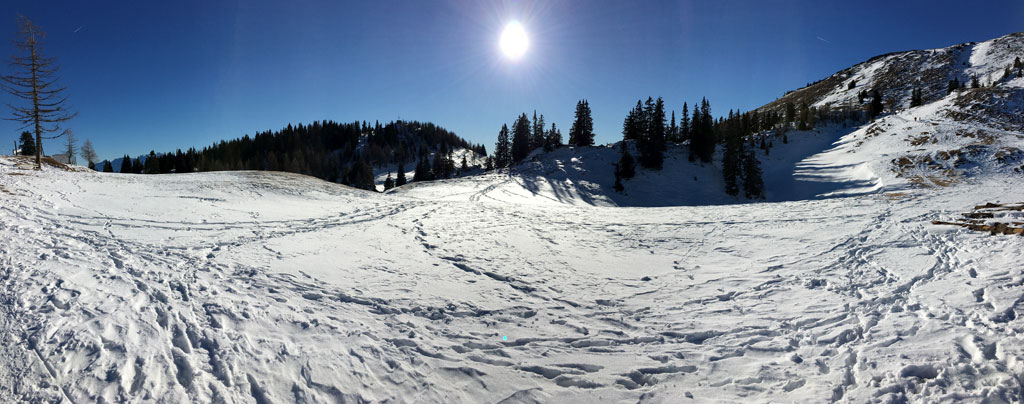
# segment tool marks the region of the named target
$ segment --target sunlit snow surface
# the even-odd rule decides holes
[[[1024,201],[1024,180],[1009,174],[983,177],[948,188],[873,192],[851,197],[707,206],[646,208],[596,207],[571,201],[555,187],[525,186],[526,176],[489,175],[411,186],[383,196],[291,174],[246,172],[148,176],[16,169],[11,159],[0,159],[0,398],[120,402],[576,402],[724,402],[935,401],[1021,400],[1024,348],[1024,237],[996,236],[931,225],[981,203]],[[639,201],[642,190],[630,197],[606,196],[607,203]],[[570,165],[540,158],[539,166]],[[578,173],[565,179],[585,184]],[[884,174],[872,171],[872,185]]]

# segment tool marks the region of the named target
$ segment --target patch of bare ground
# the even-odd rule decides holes
[[[897,201],[905,199],[910,197],[910,194],[906,192],[888,192],[880,194],[881,196],[891,201]]]
[[[1024,203],[1006,204],[987,203],[983,205],[975,206],[972,211],[961,214],[961,217],[950,221],[934,220],[931,224],[940,225],[951,225],[963,227],[973,231],[986,232],[992,235],[1015,235],[1024,236]]]
[[[35,158],[32,156],[13,156],[12,158],[15,162],[17,168],[26,170],[35,168]],[[48,166],[61,169],[67,171],[75,171],[69,166],[57,161],[51,157],[46,156],[41,159],[42,163]]]

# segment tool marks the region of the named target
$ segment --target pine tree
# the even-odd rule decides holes
[[[143,165],[138,158],[137,158],[133,160],[132,165],[132,173],[135,174],[142,174],[143,172]]]
[[[642,102],[638,100],[636,107],[629,112],[623,123],[623,140],[632,140],[639,141],[644,136],[644,132],[646,125],[646,117],[643,110]]]
[[[400,160],[397,167],[397,171],[395,185],[396,187],[404,185],[407,183],[404,165],[404,161]]]
[[[433,175],[430,170],[430,165],[428,161],[428,156],[426,151],[423,147],[420,150],[419,156],[415,170],[413,180],[414,182],[427,181],[433,180]]]
[[[689,152],[689,161],[693,162],[699,157],[702,138],[701,137],[701,120],[700,107],[695,104],[690,123],[690,129],[689,133],[690,137]]]
[[[656,101],[649,97],[643,108],[644,119],[646,126],[637,143],[640,156],[639,161],[642,167],[659,170],[663,167],[663,153],[665,149],[665,115],[663,99],[659,97]]]
[[[955,78],[951,80],[950,80],[947,87],[947,94],[949,94],[959,89],[960,88],[960,84],[959,79]]]
[[[102,172],[107,173],[112,173],[114,172],[110,161],[108,160],[106,160],[102,170]]]
[[[86,139],[80,149],[80,154],[83,159],[87,162],[88,168],[95,170],[95,165],[97,156],[94,148],[90,140]]]
[[[690,133],[691,129],[690,120],[688,113],[688,109],[686,101],[684,102],[680,119],[679,136],[679,141],[682,142],[690,140]]]
[[[438,154],[440,157],[440,168],[435,169],[436,179],[447,179],[452,177],[455,171],[455,166],[452,155],[452,150],[444,143],[442,143]]]
[[[649,97],[643,104],[641,117],[639,124],[641,128],[641,134],[638,139],[638,140],[642,141],[650,136],[653,126],[653,118],[655,105],[653,97]]]
[[[5,91],[29,104],[25,106],[15,106],[10,104],[13,111],[13,120],[24,125],[19,129],[32,128],[35,136],[35,152],[37,169],[41,169],[43,150],[42,140],[44,133],[62,132],[60,124],[73,118],[76,114],[69,112],[64,105],[67,99],[63,94],[64,88],[56,85],[58,68],[56,59],[43,56],[41,40],[46,34],[28,19],[21,15],[19,22],[21,40],[15,43],[16,48],[23,54],[13,56],[10,64],[17,72],[12,75],[0,77]]]
[[[122,159],[122,165],[121,163],[120,173],[125,174],[133,173],[132,159],[128,155],[124,155]]]
[[[922,90],[918,88],[914,88],[912,91],[910,106],[911,108],[923,105],[922,94]]]
[[[156,155],[155,150],[151,150],[144,164],[144,168],[143,172],[147,174],[155,174],[159,173],[159,163]]]
[[[34,156],[36,153],[36,142],[31,133],[27,131],[23,131],[20,138],[20,143],[19,145],[21,153],[20,154],[24,156]]]
[[[362,156],[358,156],[355,160],[350,168],[348,177],[346,181],[350,186],[361,189],[372,191],[376,191],[374,178],[371,165],[364,160]]]
[[[788,126],[796,120],[796,110],[795,105],[791,102],[787,102],[785,105],[785,125]]]
[[[496,144],[494,159],[495,168],[501,169],[502,168],[510,167],[512,159],[511,149],[511,145],[509,137],[509,130],[506,124],[503,124],[498,136],[498,140]]]
[[[444,156],[443,160],[445,168],[445,178],[451,178],[455,175],[456,169],[453,153],[454,153],[452,149],[448,149],[448,152]]]
[[[692,120],[691,119],[692,133],[690,152],[690,160],[693,161],[698,158],[705,163],[710,163],[714,154],[715,142],[714,123],[710,113],[710,104],[704,97],[699,108],[695,107]]]
[[[761,168],[755,153],[752,151],[745,155],[743,165],[744,191],[745,195],[748,199],[763,198],[764,194],[764,185]]]
[[[713,155],[716,144],[716,135],[714,129],[714,122],[710,110],[710,103],[705,99],[702,103],[701,109],[703,130],[705,139],[704,144],[705,148],[703,152],[707,162],[710,162]]]
[[[872,91],[872,99],[868,109],[868,115],[870,119],[873,119],[880,114],[883,110],[882,97],[880,93],[877,89]]]
[[[589,105],[586,100],[580,100],[577,104],[574,120],[570,130],[570,136],[569,143],[576,146],[594,146],[593,122]]]
[[[980,83],[977,77],[978,76],[973,76],[972,79],[971,84],[971,88],[976,89],[981,87]]]
[[[561,135],[557,132],[555,123],[552,122],[550,130],[545,133],[544,152],[550,152],[557,148],[561,146]]]
[[[656,100],[650,123],[651,126],[649,138],[653,149],[659,152],[659,159],[661,158],[660,153],[666,151],[667,134],[665,105],[661,96]]]
[[[670,124],[667,135],[667,140],[673,142],[680,142],[679,135],[679,129],[676,123],[676,118],[674,109],[671,112]]]
[[[1017,58],[1016,56],[1013,64],[1013,68],[1016,69],[1021,69],[1024,64],[1023,65],[1019,56]]]
[[[466,173],[469,169],[467,159],[465,154],[464,153],[461,160],[460,171],[462,173]]]
[[[798,130],[803,131],[809,130],[808,124],[809,116],[809,109],[807,103],[801,103],[798,115]]]
[[[531,127],[529,119],[524,112],[514,123],[512,130],[512,160],[513,164],[521,162],[528,156],[531,151],[530,145],[531,135]]]
[[[395,186],[395,181],[392,179],[390,171],[385,179],[384,186],[384,190],[387,191],[394,188]]]
[[[432,163],[432,171],[434,179],[444,179],[448,177],[447,173],[446,166],[444,159],[445,152],[441,149],[436,153],[434,155],[434,159]]]
[[[848,85],[848,90],[852,90],[852,89],[856,88],[857,83],[856,80],[851,80],[849,84]]]
[[[725,184],[725,192],[731,196],[735,196],[739,193],[738,180],[741,174],[741,160],[744,152],[741,128],[738,128],[732,112],[730,110],[730,118],[724,126],[725,148],[723,153],[722,166],[722,171]]]
[[[616,165],[616,170],[615,174],[617,179],[622,178],[628,179],[634,177],[635,173],[635,162],[628,150],[627,144],[624,140],[621,144],[621,157],[619,161]]]
[[[539,117],[534,110],[533,123],[531,128],[532,134],[531,145],[530,150],[539,148],[543,148],[546,142],[544,117],[542,113]]]

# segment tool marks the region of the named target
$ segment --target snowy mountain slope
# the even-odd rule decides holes
[[[1024,130],[1009,131],[955,118],[946,113],[953,109],[954,98],[945,98],[924,106],[901,111],[858,126],[833,124],[806,131],[789,131],[787,145],[776,135],[770,152],[756,151],[761,164],[767,201],[778,202],[900,191],[919,186],[944,186],[967,181],[985,181],[990,177],[1019,177],[1024,169]],[[727,196],[721,176],[721,149],[711,163],[689,162],[687,145],[670,145],[665,157],[665,166],[660,172],[638,168],[635,178],[623,181],[625,192],[614,192],[614,165],[620,157],[619,144],[606,147],[580,148],[564,147],[549,153],[537,152],[510,173],[492,173],[449,181],[441,188],[411,184],[394,191],[400,194],[430,200],[461,200],[472,194],[474,198],[513,203],[538,204],[564,204],[580,206],[683,206],[731,204],[748,202],[747,198]]]
[[[982,202],[1024,202],[1020,177],[990,176],[952,188],[908,189],[901,193],[793,202],[640,209],[496,202],[495,192],[476,192],[511,180],[494,175],[421,184],[404,193],[375,194],[286,173],[236,172],[173,175],[132,175],[22,170],[0,158],[0,304],[1,323],[0,399],[126,402],[678,402],[685,397],[716,402],[1020,401],[1024,371],[1022,237],[994,237],[954,227],[930,225]]]
[[[784,113],[787,104],[807,104],[825,110],[861,110],[869,100],[859,100],[858,93],[877,89],[883,96],[887,111],[873,122],[819,122],[817,130],[788,132],[789,144],[782,144],[781,134],[769,132],[758,136],[771,136],[775,146],[767,153],[757,151],[764,173],[766,201],[785,201],[897,191],[916,186],[944,186],[963,181],[984,180],[988,175],[1012,176],[1024,173],[1024,78],[1016,78],[1017,70],[1004,80],[1004,69],[1024,54],[1024,33],[1017,33],[984,42],[958,45],[940,49],[902,52],[878,56],[758,108],[760,112],[773,111]],[[574,205],[619,206],[667,206],[738,203],[747,199],[726,196],[721,178],[721,149],[711,164],[689,163],[687,145],[670,145],[663,171],[638,170],[637,177],[623,182],[625,193],[614,192],[614,165],[620,157],[617,144],[610,147],[560,149],[551,153],[535,152],[531,159],[517,167],[506,181],[494,185],[492,178],[470,179],[459,185],[501,201],[533,203],[554,201]],[[955,79],[968,84],[976,76],[982,88],[968,88],[947,94],[948,81]],[[909,108],[911,90],[922,89],[924,105]],[[414,195],[422,193],[418,188],[400,191]],[[448,197],[431,193],[428,198]]]
[[[857,95],[862,91],[879,90],[887,107],[881,119],[850,131],[831,154],[817,157],[815,161],[849,162],[860,170],[867,169],[883,179],[887,186],[908,182],[914,185],[943,185],[977,176],[1015,174],[1024,170],[1024,142],[1024,78],[1018,77],[1022,69],[1013,67],[1016,60],[1024,57],[1024,33],[1015,33],[984,42],[963,44],[940,49],[903,52],[880,56],[835,74],[819,82],[791,93],[765,106],[761,110],[782,110],[787,103],[806,103],[824,109],[858,109],[862,107]],[[911,89],[922,89],[924,106],[910,107]],[[967,88],[947,94],[948,82],[955,79],[966,84]],[[977,78],[981,87],[972,89],[971,80]],[[1011,71],[1009,77],[1004,72],[1009,66]],[[840,153],[850,154],[840,159]]]
[[[857,94],[865,90],[869,92],[876,89],[897,108],[905,108],[909,105],[912,88],[922,88],[925,103],[946,97],[948,81],[955,79],[970,86],[972,78],[977,78],[983,87],[1020,87],[1020,83],[1011,83],[1003,79],[1004,68],[1013,65],[1015,58],[1024,58],[1024,31],[978,43],[966,43],[938,49],[906,51],[877,56],[865,62],[840,71],[822,80],[791,92],[759,109],[781,111],[787,103],[799,104],[804,103],[818,107],[829,106],[833,108],[862,106]],[[852,81],[855,88],[848,88]],[[1014,77],[1018,69],[1013,69]]]

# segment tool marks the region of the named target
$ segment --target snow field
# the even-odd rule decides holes
[[[1024,271],[1019,267],[1022,237],[997,237],[929,224],[984,201],[1024,201],[1019,181],[998,177],[958,187],[791,202],[655,208],[619,208],[499,202],[507,176],[474,177],[412,187],[408,195],[361,192],[296,175],[252,172],[151,176],[23,171],[2,166],[3,297],[5,354],[0,395],[18,398],[67,396],[72,402],[119,401],[321,402],[325,401],[474,402],[676,402],[691,395],[696,401],[851,401],[1019,400]],[[436,193],[449,196],[437,201],[422,196]]]

